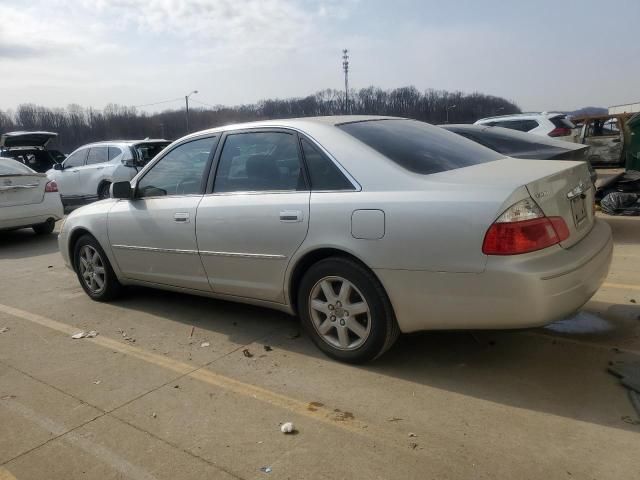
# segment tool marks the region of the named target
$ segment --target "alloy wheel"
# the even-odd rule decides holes
[[[311,290],[309,298],[309,311],[313,326],[321,338],[332,347],[342,350],[354,350],[362,346],[369,336],[371,329],[371,312],[365,298],[355,285],[348,280],[338,276],[331,276],[320,279]]]
[[[106,283],[106,272],[104,262],[98,251],[90,245],[83,245],[79,251],[79,266],[81,277],[87,288],[94,294],[99,294],[104,290]]]

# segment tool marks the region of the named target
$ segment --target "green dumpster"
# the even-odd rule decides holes
[[[635,170],[640,171],[640,113],[631,117],[626,123],[625,130],[626,128],[626,139],[625,143],[626,159],[625,166],[627,170]]]

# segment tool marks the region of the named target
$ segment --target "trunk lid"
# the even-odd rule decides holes
[[[45,187],[48,180],[45,174],[36,172],[21,163],[11,159],[0,157],[0,207],[6,207],[38,203],[43,201]]]
[[[569,237],[561,243],[561,247],[568,248],[575,244],[588,234],[594,224],[594,214],[593,207],[595,192],[590,176],[587,163],[582,162],[577,164],[572,162],[556,162],[567,165],[562,170],[527,183],[526,187],[529,193],[547,217],[562,217],[566,223],[570,233]]]
[[[17,131],[15,132],[9,132],[5,133],[0,136],[0,147],[4,148],[25,147],[45,147],[49,141],[57,136],[57,133],[52,132],[40,131],[26,132],[28,131]]]
[[[0,207],[8,207],[22,205],[41,203],[43,200],[45,191],[45,186],[48,180],[44,173],[34,173],[28,174],[0,174]]]

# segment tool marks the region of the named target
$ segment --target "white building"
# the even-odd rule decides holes
[[[621,105],[617,105],[608,107],[608,113],[611,115],[615,114],[630,113],[635,113],[640,112],[640,101],[635,103],[625,104]]]

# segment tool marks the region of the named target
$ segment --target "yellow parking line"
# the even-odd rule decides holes
[[[15,476],[13,475],[9,471],[2,467],[0,467],[0,480],[17,480]]]
[[[625,284],[613,283],[606,282],[602,284],[602,287],[629,290],[633,290],[640,291],[640,286],[638,285]]]
[[[368,425],[355,419],[350,419],[346,421],[336,421],[335,412],[321,405],[312,405],[257,386],[239,381],[203,368],[197,367],[159,355],[141,349],[104,336],[100,335],[94,338],[83,339],[141,360],[192,378],[216,387],[224,389],[243,396],[255,399],[317,421],[364,435],[369,436],[374,435]],[[67,324],[36,314],[9,306],[0,304],[0,312],[8,314],[40,325],[67,335],[72,335],[80,330]],[[338,416],[338,420],[344,420]]]

